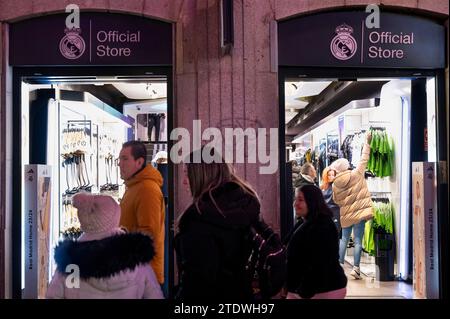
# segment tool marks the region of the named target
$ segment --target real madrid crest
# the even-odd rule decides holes
[[[331,52],[336,59],[343,60],[347,60],[353,57],[357,50],[357,42],[351,34],[353,32],[353,28],[344,23],[336,28],[335,31],[337,34],[332,40],[330,46]]]
[[[84,39],[80,36],[81,30],[80,28],[75,28],[71,29],[65,29],[66,34],[61,40],[59,45],[60,51],[63,56],[68,59],[77,59],[82,56],[85,50],[86,45]]]

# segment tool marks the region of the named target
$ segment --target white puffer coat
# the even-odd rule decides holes
[[[363,148],[361,159],[356,168],[352,170],[348,170],[343,172],[338,173],[333,183],[333,198],[335,203],[340,207],[341,225],[343,228],[351,226],[358,223],[363,220],[367,220],[373,218],[373,210],[371,197],[364,175],[370,155],[370,146],[366,143]]]
[[[156,278],[155,273],[149,263],[154,255],[153,242],[150,237],[139,233],[111,233],[112,237],[100,238],[94,234],[85,234],[78,241],[67,240],[60,242],[55,251],[55,260],[57,264],[57,270],[47,290],[46,298],[58,299],[62,298],[67,299],[164,299],[161,288]],[[65,273],[66,267],[71,264],[79,266],[79,284],[73,288],[72,284],[76,282],[75,273],[71,274],[72,278],[68,278],[69,273]]]

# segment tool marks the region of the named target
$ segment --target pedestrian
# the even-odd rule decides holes
[[[55,249],[55,260],[57,269],[49,285],[46,296],[47,298],[82,299],[162,299],[163,295],[155,274],[149,263],[154,257],[153,241],[149,236],[139,233],[127,233],[119,227],[120,207],[112,197],[105,195],[92,195],[88,193],[80,193],[73,196],[72,203],[77,210],[78,217],[83,235],[74,240],[68,238],[60,242]],[[75,266],[78,271],[73,271]],[[80,278],[75,278],[78,273]],[[68,286],[67,282],[73,284]]]
[[[210,300],[251,300],[253,295],[250,278],[246,270],[246,266],[251,250],[251,243],[249,239],[250,226],[259,220],[260,204],[258,197],[254,189],[245,181],[236,175],[231,165],[221,160],[211,162],[204,160],[202,154],[209,153],[218,158],[217,150],[203,147],[199,152],[200,163],[194,163],[194,151],[185,162],[186,177],[192,197],[192,203],[180,216],[176,225],[177,231],[175,239],[179,276],[179,282],[176,299],[201,301]]]
[[[370,193],[365,178],[365,172],[370,154],[370,146],[371,136],[370,132],[366,136],[366,141],[363,148],[360,160],[355,169],[350,170],[350,165],[347,159],[341,158],[331,164],[330,168],[335,170],[337,173],[332,186],[333,192],[333,200],[340,208],[340,218],[342,229],[342,237],[340,243],[340,263],[344,265],[346,250],[350,236],[353,229],[354,253],[354,261],[353,268],[350,275],[356,279],[361,279],[360,263],[362,248],[362,242],[365,226],[365,222],[373,217],[373,206]]]
[[[315,185],[315,180],[317,176],[317,175],[316,171],[314,167],[311,163],[307,162],[308,163],[303,164],[300,169],[300,173],[298,177],[295,181],[294,183],[294,187],[297,188],[301,187],[304,185]]]
[[[296,189],[295,198],[295,211],[304,221],[296,230],[290,240],[287,249],[287,299],[301,299],[305,298],[320,299],[341,299],[345,297],[347,281],[343,268],[339,265],[339,244],[338,233],[332,218],[332,212],[326,204],[319,188],[312,185],[307,185]]]
[[[137,141],[129,141],[123,144],[119,157],[119,165],[121,178],[125,181],[126,190],[120,203],[122,211],[120,221],[120,225],[131,232],[142,232],[151,236],[154,242],[155,254],[151,264],[155,272],[160,284],[164,284],[164,250],[165,228],[165,206],[164,199],[161,188],[163,185],[163,179],[159,171],[150,164],[146,164],[147,153],[144,143]]]

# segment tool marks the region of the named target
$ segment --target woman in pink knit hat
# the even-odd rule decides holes
[[[365,222],[373,217],[373,212],[371,196],[365,178],[365,172],[370,154],[370,147],[371,135],[369,131],[366,137],[366,142],[363,148],[360,161],[355,169],[349,170],[350,166],[348,160],[344,158],[340,158],[331,164],[329,168],[336,171],[336,176],[334,180],[332,188],[334,201],[340,208],[340,220],[342,228],[342,237],[340,241],[339,256],[340,254],[340,262],[343,266],[347,246],[352,230],[355,244],[353,269],[350,275],[356,279],[361,279],[360,266],[360,261],[362,249],[362,239],[364,234]]]
[[[88,193],[79,193],[72,198],[72,205],[78,209],[78,216],[83,234],[75,241],[68,239],[61,241],[55,249],[54,257],[57,265],[57,269],[49,285],[46,298],[84,299],[162,299],[163,295],[155,274],[149,263],[154,256],[153,241],[149,236],[139,233],[127,233],[119,228],[120,212],[120,207],[112,197],[104,195],[92,195]]]

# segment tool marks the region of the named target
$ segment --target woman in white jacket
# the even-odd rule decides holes
[[[152,239],[148,236],[140,233],[127,233],[118,227],[120,218],[120,207],[112,197],[104,195],[92,195],[85,193],[74,195],[72,203],[78,210],[78,216],[83,233],[77,241],[67,239],[59,243],[55,250],[55,258],[57,269],[49,285],[46,296],[48,298],[81,299],[160,299],[164,298],[159,284],[150,263],[154,255]]]
[[[365,172],[370,154],[370,147],[371,135],[369,132],[366,137],[366,142],[363,148],[360,161],[355,169],[349,170],[349,163],[347,159],[343,158],[337,160],[330,165],[330,169],[334,169],[337,173],[333,185],[333,200],[340,208],[340,218],[342,229],[342,236],[339,249],[340,263],[344,265],[344,261],[347,245],[353,229],[354,246],[354,267],[350,274],[356,279],[360,279],[360,261],[362,249],[362,239],[364,234],[365,222],[373,217],[373,210],[371,196],[365,178]]]

